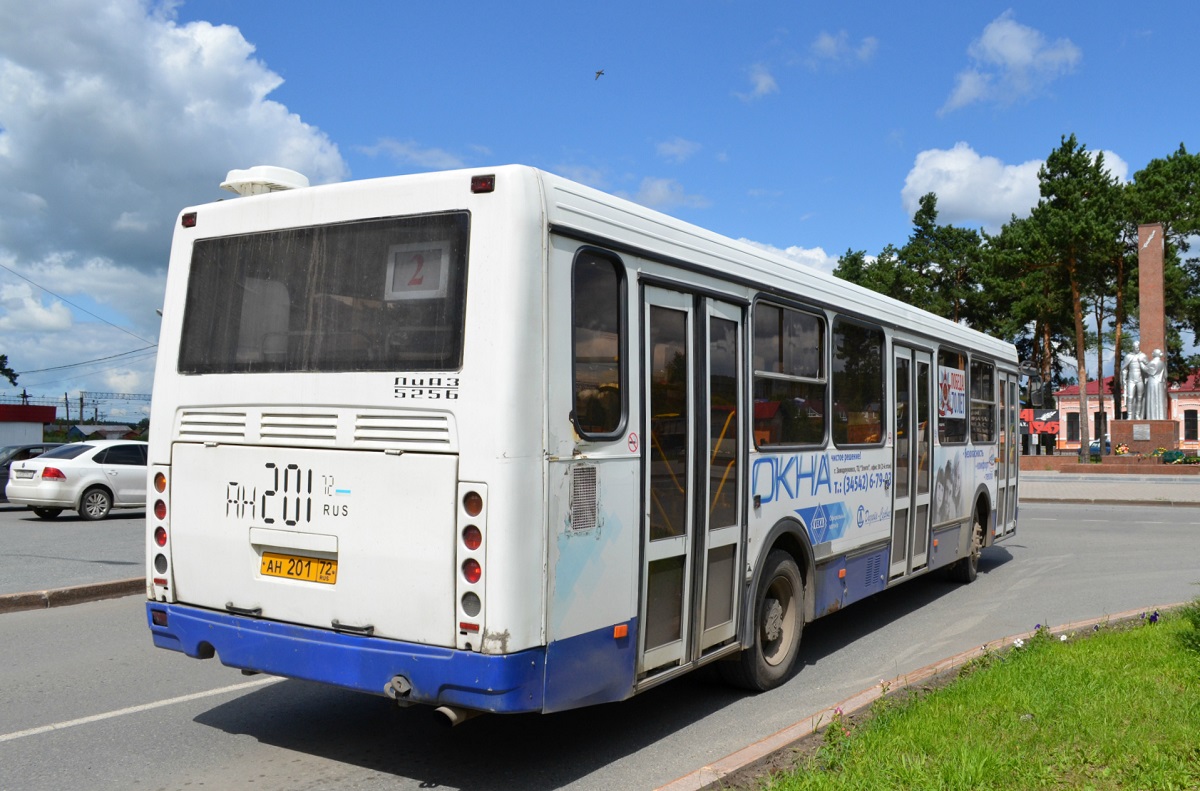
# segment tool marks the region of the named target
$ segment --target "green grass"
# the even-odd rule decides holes
[[[1151,623],[1149,618],[1123,626],[1105,627],[1094,633],[1069,635],[1065,642],[1045,628],[1019,648],[987,654],[967,665],[950,685],[899,702],[883,697],[873,705],[871,715],[855,726],[837,715],[825,733],[824,745],[793,772],[775,775],[762,788],[777,791],[809,789],[1102,789],[1200,789],[1200,602]]]

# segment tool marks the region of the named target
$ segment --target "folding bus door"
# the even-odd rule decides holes
[[[643,359],[646,419],[643,448],[645,501],[638,671],[642,677],[687,665],[735,638],[739,571],[742,565],[744,388],[741,383],[743,319],[739,308],[706,297],[647,286],[643,293]]]
[[[1019,410],[1018,389],[1019,383],[1017,375],[1001,371],[998,375],[999,415],[999,440],[997,450],[997,486],[995,535],[1000,536],[1013,532],[1016,524],[1018,461],[1017,449],[1020,438],[1018,420]]]
[[[931,487],[931,369],[931,353],[897,345],[893,349],[892,391],[895,421],[893,429],[893,484],[892,537],[889,570],[889,578],[900,577],[924,567],[928,561]]]

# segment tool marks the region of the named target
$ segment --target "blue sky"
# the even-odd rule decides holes
[[[155,340],[172,221],[181,206],[225,197],[217,186],[229,169],[270,163],[300,170],[317,183],[450,168],[525,163],[560,173],[722,233],[779,250],[802,264],[829,269],[846,249],[878,250],[906,240],[919,196],[936,191],[942,222],[995,230],[1013,214],[1024,215],[1037,199],[1036,169],[1065,133],[1104,153],[1114,175],[1125,178],[1184,143],[1194,152],[1200,113],[1190,79],[1200,4],[1178,0],[1135,6],[1119,2],[903,3],[820,4],[796,2],[424,3],[194,0],[175,4],[137,0],[0,0],[0,348],[33,396],[94,391],[149,392],[154,362],[148,352],[55,371],[45,369],[129,352]],[[102,412],[139,416],[137,405],[111,403]]]

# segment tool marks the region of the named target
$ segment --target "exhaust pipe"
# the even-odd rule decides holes
[[[481,714],[479,710],[466,709],[450,706],[437,707],[436,712],[444,716],[451,727],[458,725]]]

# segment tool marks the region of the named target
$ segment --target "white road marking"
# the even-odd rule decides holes
[[[279,677],[269,677],[262,679],[158,701],[76,719],[0,735],[0,743],[40,734],[142,712],[180,703],[233,692],[237,692],[285,680]]]

